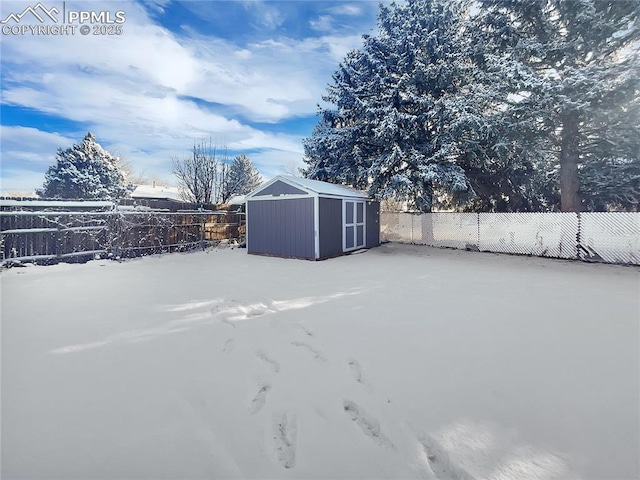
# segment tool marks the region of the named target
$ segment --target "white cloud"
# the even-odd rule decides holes
[[[328,11],[336,15],[355,16],[362,15],[362,10],[359,5],[351,4],[342,4],[344,5],[339,5],[328,9]]]
[[[270,30],[274,30],[283,24],[284,20],[284,16],[274,4],[263,0],[245,0],[243,3],[245,10],[252,14],[257,24]]]
[[[30,196],[34,194],[36,188],[41,188],[44,181],[44,173],[28,171],[21,169],[8,169],[3,167],[2,172],[2,177],[0,181],[0,192],[2,195],[19,196]]]
[[[320,40],[325,47],[330,51],[332,59],[336,62],[333,70],[337,69],[338,63],[342,61],[348,52],[362,46],[362,37],[359,33],[358,35],[342,36],[326,36],[321,38]]]
[[[229,41],[213,37],[206,37],[187,31],[187,36],[180,37],[152,23],[137,4],[126,7],[127,19],[123,36],[98,36],[76,37],[72,36],[20,38],[8,37],[3,40],[3,60],[19,66],[23,76],[30,72],[32,81],[39,84],[37,90],[51,88],[56,78],[53,74],[41,75],[42,71],[75,75],[82,65],[81,72],[97,77],[109,79],[110,83],[125,86],[140,95],[157,95],[158,91],[171,90],[180,95],[195,97],[214,103],[234,106],[237,112],[250,120],[273,122],[296,115],[312,114],[334,69],[347,51],[361,42],[360,36],[328,36],[298,40],[283,38],[254,43],[241,48]],[[8,74],[7,80],[21,80]]]
[[[53,163],[58,148],[69,148],[73,142],[77,142],[82,139],[72,139],[60,134],[45,132],[29,127],[0,125],[0,138],[2,139],[3,155],[2,161],[4,174],[7,167],[14,168],[20,167],[29,170],[42,170],[43,167],[47,167]]]
[[[333,30],[333,17],[329,15],[322,15],[317,18],[309,20],[309,23],[312,29],[323,32],[329,32]]]
[[[246,59],[250,59],[252,56],[252,54],[250,50],[246,49],[240,49],[235,52],[235,55],[239,58],[246,60]]]
[[[160,13],[164,13],[165,11],[165,7],[172,2],[170,1],[172,0],[147,0],[146,5]]]
[[[2,45],[2,103],[32,109],[76,122],[93,131],[103,146],[117,145],[118,153],[129,160],[137,171],[167,176],[171,158],[187,150],[194,140],[210,137],[234,150],[265,150],[257,157],[263,169],[281,173],[279,166],[301,161],[302,153],[301,136],[269,133],[250,126],[254,122],[276,123],[284,119],[314,114],[331,74],[347,52],[361,43],[360,35],[341,36],[336,34],[300,39],[274,37],[270,40],[240,45],[225,39],[200,35],[184,27],[180,34],[169,31],[154,23],[140,4],[126,1],[112,3],[94,2],[95,9],[126,10],[123,36],[5,36]],[[66,138],[34,129],[28,130],[30,141],[22,142],[23,148],[7,145],[7,139],[15,138],[16,132],[2,129],[3,164],[28,164],[44,172],[59,145],[65,148],[82,139],[83,132],[78,132],[78,138]],[[283,19],[275,5],[263,2],[247,2],[244,7],[271,14],[265,21],[275,25]],[[81,8],[84,4],[67,1],[67,8]],[[39,146],[33,151],[26,145],[30,142]],[[162,7],[166,1],[155,2]],[[61,143],[52,146],[53,139]]]
[[[298,168],[303,166],[302,157],[302,149],[298,151],[266,150],[261,152],[248,154],[248,156],[266,181],[277,175],[286,174],[290,174]]]

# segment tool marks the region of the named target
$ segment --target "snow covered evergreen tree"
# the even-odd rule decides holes
[[[262,178],[249,158],[244,153],[236,156],[230,166],[226,180],[226,192],[224,202],[234,195],[244,195],[249,193],[256,188],[262,183]]]
[[[324,100],[335,105],[335,109],[324,109],[321,121],[310,138],[305,141],[306,176],[369,189],[370,193],[380,198],[393,197],[410,202],[417,210],[428,211],[432,208],[435,190],[454,195],[470,190],[464,170],[456,162],[459,152],[457,143],[451,141],[456,134],[450,125],[458,120],[462,112],[456,102],[461,94],[459,84],[463,82],[468,70],[459,55],[460,35],[459,13],[453,5],[443,2],[413,0],[401,5],[381,6],[378,22],[379,35],[365,37],[362,49],[348,54],[333,77]]]
[[[528,1],[524,0],[482,0],[480,10],[484,25],[491,25],[495,45],[500,42],[497,53],[516,59],[538,76],[541,81],[537,104],[531,106],[528,117],[537,118],[552,148],[550,174],[557,177],[563,211],[615,208],[638,209],[640,198],[640,124],[638,112],[640,97],[640,57],[638,53],[640,38],[640,4],[635,0],[620,0],[613,2],[594,0],[571,1],[557,0]]]
[[[515,62],[493,55],[477,37],[476,25],[467,3],[433,0],[410,0],[405,4],[382,6],[378,23],[379,33],[375,36],[365,36],[363,48],[349,53],[334,75],[324,100],[334,106],[320,110],[320,119],[311,137],[305,140],[305,174],[310,177],[364,188],[379,198],[394,198],[409,202],[418,210],[429,211],[434,203],[456,204],[474,198],[469,207],[488,210],[535,209],[542,203],[529,193],[528,185],[540,180],[534,165],[541,160],[539,152],[518,139],[527,138],[526,131],[535,129],[534,123],[523,120],[521,111],[530,99],[521,95],[518,101],[509,101],[509,91],[522,91],[526,83],[535,80]]]
[[[119,165],[119,158],[112,155],[100,146],[91,132],[88,132],[81,144],[76,144],[65,150],[59,149],[56,158],[56,164],[49,167],[45,175],[45,181],[42,188],[35,192],[41,197],[71,199],[90,199],[113,200],[125,197],[132,189],[132,185],[127,183],[125,176]]]
[[[483,0],[479,5],[463,0],[409,0],[405,3],[380,7],[377,36],[365,36],[363,48],[350,52],[340,65],[323,99],[331,105],[320,109],[320,119],[311,137],[305,139],[305,176],[368,189],[372,195],[408,200],[421,210],[428,210],[435,201],[467,209],[486,211],[574,210],[611,208],[638,209],[640,180],[639,57],[640,32],[637,1]]]
[[[584,209],[592,211],[622,210],[633,211],[640,211],[640,97],[636,94],[635,99],[631,98],[616,110],[611,104],[603,111],[590,115],[589,120],[580,124],[581,130],[578,172],[580,184],[578,193],[582,199]]]

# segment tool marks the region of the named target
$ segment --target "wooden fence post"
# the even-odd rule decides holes
[[[202,251],[206,250],[205,232],[206,224],[206,216],[202,213],[200,213],[201,227],[201,239],[200,239]]]
[[[61,256],[63,253],[63,240],[64,236],[63,231],[63,226],[59,222],[58,225],[57,229],[55,233],[55,254],[58,260],[60,260]]]
[[[118,211],[114,215],[114,226],[113,224],[114,232],[114,246],[115,244],[114,252],[114,256],[116,260],[120,260],[122,253],[122,238],[123,234],[122,227],[122,222],[121,215]]]

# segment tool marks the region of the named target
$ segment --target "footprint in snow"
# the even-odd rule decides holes
[[[314,337],[314,336],[313,332],[312,332],[304,326],[300,324],[299,325],[300,329],[302,329],[302,330],[306,335],[310,337]]]
[[[310,345],[304,342],[292,341],[291,344],[295,346],[300,347],[304,349],[312,355],[314,359],[320,362],[322,362],[326,361],[326,359],[322,353],[323,352],[321,352]]]
[[[221,321],[222,322],[227,324],[234,328],[237,326],[229,319],[229,314],[233,313],[237,308],[232,305],[237,304],[237,302],[232,300],[232,301],[217,305],[216,305],[209,310],[213,317],[222,316]]]
[[[274,311],[273,307],[274,301],[270,299],[264,299],[256,303],[245,305],[240,305],[237,309],[238,313],[240,314],[239,319],[245,320],[261,316],[269,313],[273,313]]]
[[[445,449],[434,439],[431,436],[425,435],[417,439],[422,445],[429,465],[437,480],[475,480],[466,471],[452,463],[449,455]]]
[[[230,338],[228,339],[227,339],[224,345],[223,350],[224,353],[230,353],[232,350],[233,352],[234,344],[234,339]]]
[[[373,440],[377,444],[395,451],[397,450],[394,444],[382,433],[379,421],[374,417],[370,415],[354,402],[348,400],[344,400],[343,405],[344,411],[348,414],[364,434]]]
[[[238,311],[242,313],[241,318],[244,319],[249,319],[261,316],[265,314],[270,312],[268,306],[264,304],[260,304],[256,305],[252,305],[245,307],[240,307]]]
[[[236,326],[230,319],[226,318],[222,318],[222,322],[227,324],[231,326],[232,328],[236,328]]]
[[[358,361],[354,358],[350,358],[348,362],[352,375],[356,382],[362,385],[369,390],[373,387],[365,380],[362,367]]]
[[[274,414],[273,421],[273,434],[274,444],[278,461],[285,469],[290,469],[294,467],[295,463],[297,436],[297,422],[296,415],[291,412],[287,412],[280,414]]]
[[[262,409],[266,402],[266,397],[267,393],[271,390],[271,386],[267,384],[262,385],[251,402],[248,409],[249,413],[252,415],[258,412]]]
[[[280,369],[280,367],[279,363],[275,360],[271,358],[264,352],[260,350],[259,350],[255,352],[256,356],[269,365],[274,372],[274,373],[278,373]]]

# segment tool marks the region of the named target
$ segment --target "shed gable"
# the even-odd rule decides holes
[[[267,186],[262,190],[256,192],[254,196],[258,197],[263,196],[295,195],[308,195],[307,191],[297,188],[282,181],[279,180]]]

